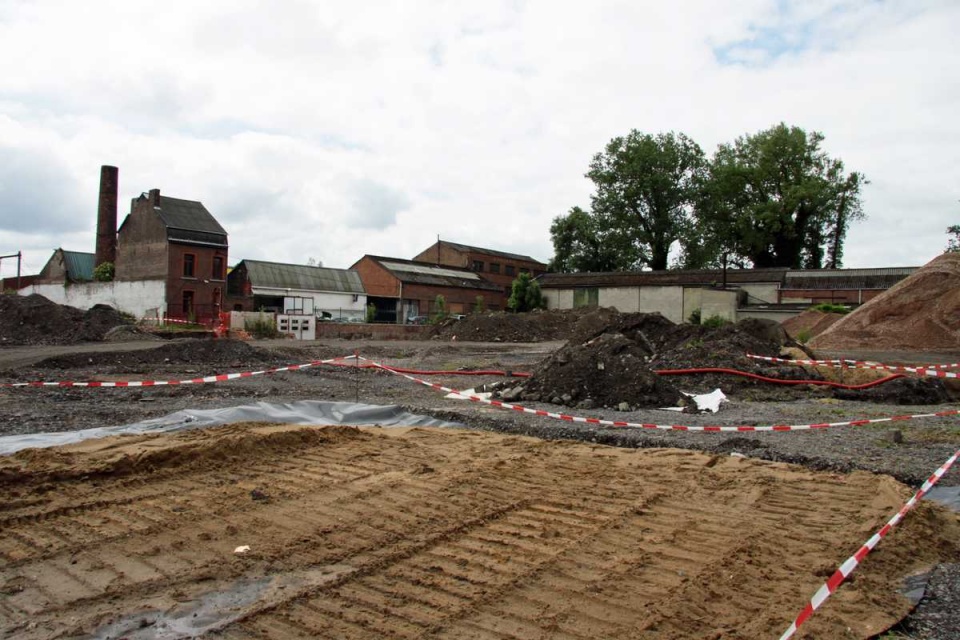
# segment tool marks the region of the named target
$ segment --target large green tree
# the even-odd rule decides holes
[[[573,207],[566,216],[558,217],[554,219],[550,229],[551,236],[554,247],[554,255],[549,265],[549,270],[555,272],[599,272],[629,270],[638,267],[638,252],[627,234],[622,233],[618,228],[611,227],[597,217],[579,207]]]
[[[700,146],[682,133],[648,134],[633,130],[626,136],[614,138],[593,158],[586,175],[595,185],[590,212],[574,207],[567,216],[555,219],[550,231],[556,253],[552,266],[557,271],[598,271],[646,268],[658,270],[667,268],[671,245],[682,238],[691,218],[691,208],[706,168],[705,156]]]
[[[960,225],[952,225],[947,228],[948,236],[953,236],[948,238],[948,244],[945,252],[960,252]]]
[[[696,248],[686,255],[688,266],[705,266],[720,255],[728,255],[736,262],[750,262],[754,267],[835,268],[842,266],[843,245],[850,222],[863,218],[861,188],[866,182],[862,174],[846,172],[842,161],[828,156],[822,149],[823,134],[781,124],[756,134],[740,137],[732,144],[721,144],[711,162],[709,171],[698,192],[695,227],[690,233],[699,243],[687,242],[687,246]]]

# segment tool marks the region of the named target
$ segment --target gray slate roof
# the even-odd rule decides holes
[[[707,286],[722,282],[724,277],[722,270],[679,270],[616,272],[599,272],[544,274],[538,278],[542,288],[560,288],[622,286],[670,286],[683,285],[696,286],[700,285]],[[727,269],[726,280],[728,284],[763,283],[782,283],[786,269],[770,268],[768,269]]]
[[[160,207],[156,211],[167,228],[168,240],[204,244],[226,247],[228,243],[227,238],[227,233],[201,202],[187,200],[160,195]]]
[[[819,290],[858,289],[887,289],[916,272],[920,267],[897,267],[890,268],[843,269],[835,270],[791,270],[786,273],[784,289],[814,289]]]
[[[253,287],[265,287],[283,289],[295,289],[309,291],[359,294],[365,293],[359,274],[355,271],[350,270],[252,260],[244,260],[240,263],[246,267],[248,279]]]

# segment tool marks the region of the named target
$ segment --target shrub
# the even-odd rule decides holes
[[[798,331],[795,337],[796,341],[801,344],[805,344],[809,341],[812,336],[809,328],[803,328]]]
[[[475,297],[474,312],[477,313],[482,313],[484,310],[484,298],[481,294]]]
[[[274,317],[261,313],[258,318],[252,320],[247,318],[244,323],[244,327],[246,331],[256,338],[260,339],[277,338],[282,336],[277,329]]]
[[[846,314],[850,312],[850,309],[844,305],[828,303],[822,303],[810,307],[810,310],[821,311],[819,312],[827,313]]]
[[[701,308],[695,308],[690,314],[688,318],[688,322],[692,324],[697,325],[701,324]]]
[[[543,308],[545,303],[539,284],[529,273],[522,273],[512,282],[512,288],[510,297],[507,303],[509,309],[516,312],[523,312]]]
[[[434,304],[435,310],[430,322],[437,324],[443,322],[448,316],[445,299],[443,295],[437,295]]]
[[[114,280],[115,272],[115,265],[111,262],[104,262],[97,266],[96,266],[93,272],[93,280],[100,282],[109,282]]]
[[[731,323],[730,321],[718,315],[713,315],[702,321],[702,326],[709,328],[718,328]]]
[[[376,316],[376,307],[374,303],[367,303],[365,310],[365,321],[368,323],[374,323]]]

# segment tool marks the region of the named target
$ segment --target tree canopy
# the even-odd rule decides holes
[[[948,244],[945,252],[960,252],[960,225],[952,225],[947,228],[948,235],[953,236],[948,239]]]
[[[710,161],[695,142],[682,133],[645,134],[633,129],[628,136],[615,138],[592,161],[587,175],[595,185],[590,213],[574,206],[566,216],[555,219],[550,231],[556,253],[551,266],[557,271],[594,271],[667,268],[672,246],[681,249],[676,265],[688,268],[717,267],[724,259],[743,267],[836,268],[842,265],[843,245],[850,223],[863,218],[861,188],[866,182],[861,173],[847,173],[841,160],[832,158],[820,148],[825,136],[781,123],[764,131],[740,137],[731,144],[721,144]]]
[[[507,305],[510,310],[517,312],[531,311],[540,308],[544,306],[543,296],[538,282],[532,278],[531,274],[527,273],[521,273],[512,283],[512,287],[511,294],[508,300]]]

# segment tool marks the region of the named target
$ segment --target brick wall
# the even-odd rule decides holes
[[[395,298],[399,296],[399,280],[388,271],[371,259],[365,256],[350,268],[358,272],[366,293],[368,297],[391,297]]]
[[[222,310],[226,294],[226,282],[221,271],[219,278],[214,277],[213,269],[214,257],[220,256],[224,271],[227,263],[227,249],[170,243],[168,253],[167,306],[170,317],[187,317],[189,310],[184,309],[183,295],[185,291],[193,292],[194,315],[199,322],[214,316]],[[194,255],[194,277],[184,276],[184,263],[186,255]]]
[[[335,338],[351,340],[356,339],[409,340],[426,339],[425,333],[429,331],[430,327],[410,325],[384,324],[375,324],[367,323],[361,324],[347,323],[319,322],[316,326],[316,339],[328,339]]]
[[[117,280],[138,280],[166,278],[168,270],[167,239],[165,226],[154,211],[152,205],[148,199],[133,201],[130,212],[119,230],[115,266],[115,276]]]

